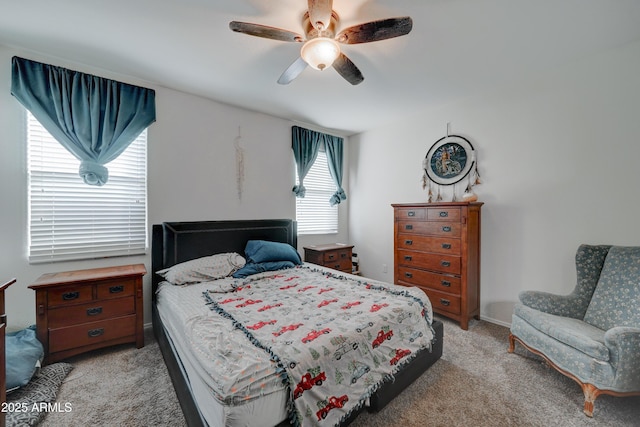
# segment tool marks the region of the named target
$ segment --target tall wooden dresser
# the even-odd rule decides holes
[[[444,203],[394,204],[394,284],[419,287],[430,297],[434,312],[458,321],[462,329],[468,329],[469,320],[473,317],[479,318],[480,308],[480,209],[483,203],[477,202],[450,202]]]

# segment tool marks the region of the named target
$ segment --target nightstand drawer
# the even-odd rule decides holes
[[[325,252],[323,258],[326,265],[328,266],[338,261],[348,260],[351,261],[351,249],[347,250],[338,250],[327,252]]]
[[[92,287],[82,286],[73,286],[61,287],[49,290],[47,293],[48,306],[51,307],[73,305],[93,300]]]
[[[397,248],[404,249],[452,255],[460,255],[461,243],[460,239],[452,238],[440,238],[416,235],[406,234],[398,234]]]
[[[49,352],[56,352],[95,344],[123,337],[132,336],[136,334],[136,315],[132,315],[123,317],[61,328],[49,329]]]
[[[352,267],[352,262],[350,258],[349,259],[334,261],[336,262],[327,262],[323,265],[326,267],[333,269],[351,273]]]
[[[48,317],[49,321],[49,328],[54,329],[66,326],[82,324],[82,323],[93,322],[110,318],[115,318],[130,314],[135,314],[135,301],[133,296],[124,298],[96,301],[86,304],[67,307],[62,307],[50,309]]]
[[[135,279],[125,279],[121,280],[116,280],[107,282],[103,282],[97,285],[97,299],[101,299],[118,298],[126,296],[133,296],[136,282]]]

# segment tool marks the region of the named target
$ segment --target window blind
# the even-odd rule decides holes
[[[296,198],[296,211],[297,229],[299,234],[329,234],[338,232],[338,212],[337,205],[331,207],[330,202],[331,197],[336,190],[336,186],[331,177],[328,168],[326,152],[320,151],[313,165],[304,180],[304,185],[306,189],[306,194],[304,198]]]
[[[145,252],[147,245],[147,207],[146,157],[147,134],[146,130],[116,159],[108,164],[109,180],[103,187],[87,186],[78,174],[79,161],[50,135],[31,113],[27,112],[28,165],[29,193],[29,262],[36,263],[140,254]]]

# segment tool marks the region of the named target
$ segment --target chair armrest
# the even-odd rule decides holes
[[[538,291],[523,291],[519,293],[519,298],[522,304],[529,307],[549,314],[580,319],[584,318],[585,304],[573,294],[567,295],[559,295]]]
[[[640,357],[638,357],[640,350],[640,328],[636,327],[615,327],[605,332],[604,339],[605,346],[610,349],[610,360],[612,365],[616,370],[616,378],[623,379],[627,382],[632,381],[636,390],[640,390]]]

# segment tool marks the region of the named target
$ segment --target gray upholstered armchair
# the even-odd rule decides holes
[[[543,292],[525,291],[519,295],[521,303],[516,304],[513,315],[509,343],[509,352],[514,352],[516,340],[530,351],[543,357],[555,369],[579,383],[584,393],[584,413],[593,417],[594,400],[601,394],[620,396],[640,395],[640,247],[600,246],[581,245],[576,253],[577,285],[571,294],[562,296]]]

